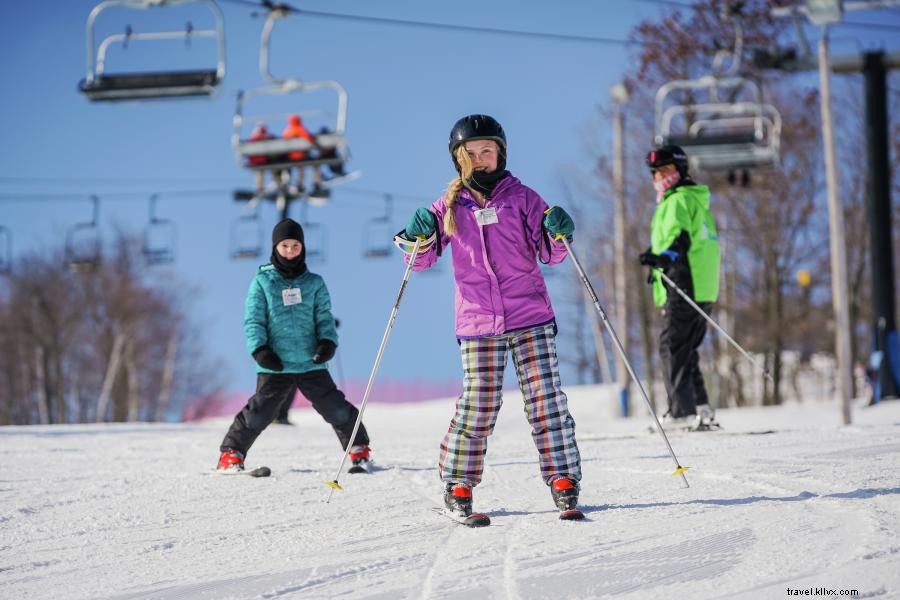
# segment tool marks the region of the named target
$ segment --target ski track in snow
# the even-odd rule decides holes
[[[365,414],[378,470],[371,474],[341,475],[342,490],[325,502],[341,452],[329,427],[313,411],[293,411],[294,427],[271,426],[257,441],[247,463],[272,467],[271,478],[209,477],[228,419],[188,425],[130,424],[0,428],[0,597],[22,599],[204,599],[361,598],[386,599],[679,598],[787,598],[787,588],[858,589],[862,597],[900,598],[900,435],[900,402],[854,411],[854,426],[840,427],[838,407],[820,404],[720,412],[725,432],[669,434],[691,487],[683,488],[660,436],[645,433],[648,418],[610,419],[596,387],[568,391],[583,460],[581,506],[588,518],[582,522],[560,521],[546,485],[540,480],[537,457],[518,397],[509,391],[488,451],[483,483],[474,489],[475,510],[490,513],[492,525],[481,529],[464,528],[431,511],[441,505],[442,487],[435,468],[439,444],[453,411],[452,400],[405,405],[372,405]],[[769,430],[769,435],[741,435],[741,431]]]

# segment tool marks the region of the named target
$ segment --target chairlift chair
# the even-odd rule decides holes
[[[658,145],[671,144],[682,146],[689,158],[692,168],[710,171],[728,171],[736,169],[773,167],[779,165],[782,119],[775,106],[762,102],[758,85],[751,80],[738,77],[722,79],[709,76],[695,80],[680,80],[667,83],[658,90],[656,98],[656,124],[655,141]],[[710,100],[705,102],[668,103],[670,95],[681,90],[693,95],[706,93]],[[719,99],[724,94],[734,96],[750,92],[746,100],[728,102]]]
[[[73,226],[67,231],[65,249],[66,261],[71,271],[79,272],[93,270],[102,260],[102,245],[98,226],[99,216],[99,198],[91,195],[91,200],[93,204],[93,217],[91,222],[79,223]]]
[[[326,262],[327,240],[327,232],[324,225],[309,220],[307,216],[309,203],[305,201],[302,205],[300,223],[303,229],[304,241],[304,246],[306,250],[306,262],[311,264],[316,263],[320,264]]]
[[[7,227],[0,225],[0,274],[6,274],[11,271],[12,259],[12,233]]]
[[[231,257],[235,259],[257,259],[262,256],[264,232],[258,214],[258,208],[254,207],[253,214],[239,216],[232,222],[230,246]]]
[[[781,117],[774,105],[764,103],[759,85],[755,81],[738,75],[743,44],[743,36],[738,13],[729,8],[729,16],[734,17],[735,39],[733,49],[717,51],[713,61],[712,74],[692,80],[678,80],[666,83],[656,92],[655,107],[655,133],[654,140],[657,145],[671,144],[681,146],[688,156],[692,168],[710,171],[732,171],[736,169],[775,167],[780,161]],[[727,68],[722,65],[730,58]]]
[[[174,223],[167,219],[161,219],[157,217],[155,212],[158,194],[153,194],[150,199],[149,208],[149,222],[144,232],[142,252],[148,265],[152,266],[174,262],[176,241],[176,229]]]
[[[232,144],[238,164],[251,171],[279,171],[295,168],[327,166],[341,171],[349,156],[345,135],[347,112],[347,93],[344,87],[336,81],[303,82],[296,79],[282,79],[272,76],[269,67],[269,54],[271,35],[275,22],[289,14],[287,10],[276,7],[270,11],[262,32],[260,47],[260,71],[262,78],[271,85],[239,92],[237,96],[237,103],[232,125]],[[249,101],[265,97],[312,92],[320,90],[333,90],[337,96],[337,111],[333,118],[326,111],[290,111],[276,115],[259,115],[245,116],[245,106]],[[246,138],[243,130],[246,123],[281,121],[285,122],[290,114],[320,118],[330,132],[315,135],[315,144],[301,138],[260,140],[252,141]],[[359,177],[357,172],[336,175],[325,182],[327,188]],[[290,160],[289,153],[306,153],[301,160]],[[250,157],[267,159],[261,164],[251,164]]]
[[[224,18],[220,8],[213,0],[104,0],[91,11],[87,23],[87,75],[79,84],[79,90],[92,101],[120,101],[212,96],[225,77],[225,51]],[[110,74],[106,72],[106,55],[111,45],[120,44],[125,45],[134,41],[166,41],[176,39],[188,41],[195,38],[212,38],[217,44],[217,60],[214,69],[177,70],[173,71],[148,71]],[[124,33],[109,35],[94,49],[94,34],[97,17],[108,8],[117,7],[140,9],[166,7],[190,3],[203,4],[209,8],[215,19],[215,29],[195,30],[190,23],[181,31],[134,32],[129,26]]]
[[[374,218],[368,221],[365,226],[363,240],[364,246],[362,255],[366,258],[385,258],[390,257],[393,253],[393,245],[391,241],[393,238],[393,228],[391,222],[391,218],[393,199],[390,194],[386,194],[384,199],[385,201],[385,215]]]

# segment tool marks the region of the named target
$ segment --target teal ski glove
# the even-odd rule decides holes
[[[543,221],[543,226],[550,235],[552,239],[557,240],[560,236],[564,236],[571,243],[575,228],[573,220],[565,210],[557,206],[553,206],[546,211]]]
[[[424,207],[419,207],[407,223],[405,230],[407,237],[413,240],[418,237],[428,238],[435,233],[435,216],[431,211]]]

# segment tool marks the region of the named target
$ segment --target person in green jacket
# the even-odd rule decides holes
[[[679,146],[667,145],[650,151],[646,158],[657,193],[657,206],[651,222],[651,247],[640,256],[640,264],[651,267],[650,277],[655,305],[663,308],[663,326],[660,337],[660,352],[669,404],[662,423],[704,429],[716,426],[714,411],[710,406],[699,364],[698,349],[704,338],[707,326],[705,318],[673,289],[668,289],[660,274],[661,270],[707,314],[718,297],[720,256],[716,226],[711,212],[708,187],[695,183],[688,173],[688,158]]]
[[[248,350],[258,364],[256,392],[234,419],[220,446],[220,459],[217,468],[221,470],[244,470],[244,458],[258,436],[270,424],[282,405],[291,403],[298,389],[309,400],[313,407],[333,428],[343,448],[347,448],[359,413],[336,386],[325,365],[334,356],[337,346],[336,323],[331,311],[330,295],[322,277],[307,270],[305,259],[306,252],[302,227],[292,219],[283,219],[273,229],[271,262],[260,267],[251,283],[246,300],[244,324]],[[365,428],[361,423],[350,450],[351,472],[368,471],[370,455],[369,439]]]

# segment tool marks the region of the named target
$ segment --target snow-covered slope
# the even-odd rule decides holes
[[[789,590],[857,590],[862,597],[900,598],[900,401],[854,410],[854,426],[842,427],[838,407],[821,403],[719,412],[724,432],[673,434],[669,437],[692,487],[683,489],[660,435],[647,433],[648,419],[610,420],[606,392],[595,387],[569,389],[583,461],[581,505],[589,518],[582,522],[558,521],[547,487],[539,480],[536,456],[517,394],[509,392],[489,449],[484,483],[475,489],[475,509],[490,512],[494,524],[484,529],[466,529],[434,512],[442,494],[435,467],[439,442],[452,414],[452,400],[400,405],[370,404],[365,417],[380,470],[371,475],[340,475],[345,489],[326,501],[341,455],[332,431],[312,410],[293,411],[294,427],[270,426],[251,451],[247,463],[272,467],[272,478],[228,477],[211,473],[229,419],[186,425],[131,424],[0,428],[0,598],[160,598],[524,598],[786,598]]]

